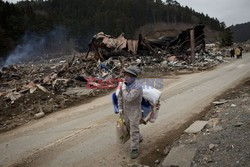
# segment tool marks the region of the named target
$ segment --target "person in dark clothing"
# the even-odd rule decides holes
[[[242,60],[242,55],[243,49],[240,45],[239,47],[240,51],[239,59],[240,57]]]
[[[235,56],[235,51],[233,47],[230,51],[231,58],[234,58]]]

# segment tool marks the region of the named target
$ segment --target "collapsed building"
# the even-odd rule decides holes
[[[128,56],[152,56],[157,57],[174,55],[180,58],[186,59],[191,56],[191,48],[192,40],[194,44],[195,52],[205,51],[205,36],[204,31],[205,25],[200,24],[192,28],[182,31],[176,38],[165,36],[161,37],[158,39],[148,39],[144,38],[142,34],[140,34],[137,40],[126,39],[123,32],[119,37],[115,38],[109,35],[107,35],[101,32],[94,36],[89,45],[89,49],[86,58],[88,57],[90,51],[94,52],[97,59],[104,61],[111,57]],[[191,33],[193,31],[194,35],[193,40],[191,37]]]

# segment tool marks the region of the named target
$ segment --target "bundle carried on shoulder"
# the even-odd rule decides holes
[[[143,120],[145,123],[148,122],[154,123],[158,116],[160,105],[161,91],[160,91],[153,87],[149,86],[145,86],[143,89],[143,93],[142,97],[143,97],[141,105],[142,110]],[[112,100],[114,107],[115,113],[118,113],[118,104],[117,97],[119,93],[125,85],[124,84],[126,83],[120,82],[116,91],[117,92],[112,95]]]
[[[158,116],[160,105],[160,101],[161,95],[162,93],[158,90],[150,86],[147,86],[147,87],[143,89],[143,98],[147,101],[149,102],[150,106],[150,110],[146,110],[142,103],[143,115],[143,120],[146,122],[150,121],[148,122],[154,123]],[[147,111],[149,112],[146,112]]]

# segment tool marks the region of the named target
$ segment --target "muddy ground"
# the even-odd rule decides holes
[[[172,147],[184,144],[185,145],[189,145],[198,148],[195,156],[192,162],[192,167],[234,167],[238,166],[243,167],[248,167],[250,163],[250,118],[250,78],[238,86],[236,88],[232,89],[216,99],[215,101],[224,103],[219,105],[213,104],[204,110],[205,116],[198,118],[201,120],[206,120],[210,122],[205,127],[199,134],[189,134],[183,133],[180,138],[174,141],[172,145],[168,145],[165,149],[165,156],[158,157],[159,162],[162,162],[168,152]],[[163,166],[161,165],[155,164],[151,161],[151,165],[156,166]]]

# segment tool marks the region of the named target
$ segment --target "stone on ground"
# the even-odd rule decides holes
[[[199,132],[205,127],[208,122],[209,121],[197,121],[195,122],[187,128],[184,132],[187,133],[194,133],[195,134]]]
[[[182,167],[190,167],[194,157],[197,150],[197,148],[190,146],[185,145],[181,145],[179,146],[173,147],[168,155],[164,160],[162,164],[163,167],[175,166]]]
[[[206,126],[207,129],[210,129],[216,126],[220,123],[221,119],[219,118],[211,118],[208,122]]]

